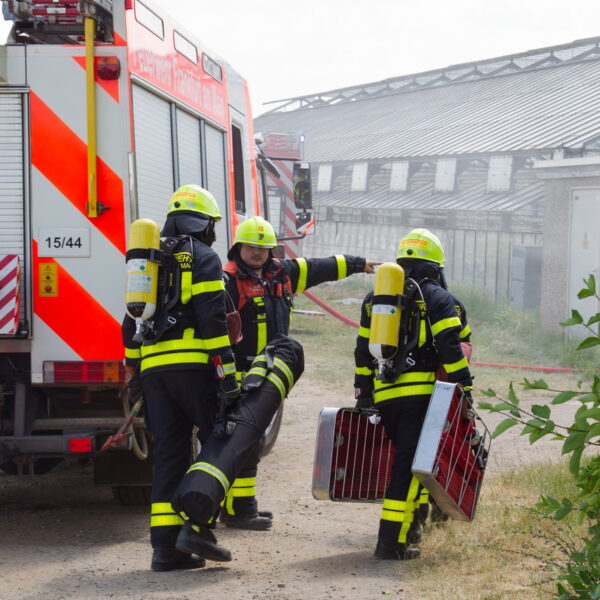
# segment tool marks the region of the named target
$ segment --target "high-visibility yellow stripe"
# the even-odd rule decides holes
[[[184,338],[177,339],[159,342],[151,345],[141,347],[141,355],[142,357],[156,354],[161,352],[165,352],[189,350],[204,350],[205,348],[204,340],[197,338],[188,339]]]
[[[408,508],[412,508],[412,503],[408,503],[405,501],[401,501],[390,499],[384,498],[383,505],[383,509],[386,509],[398,511],[404,511],[408,509]]]
[[[355,372],[355,374],[360,375],[364,375],[368,376],[373,375],[373,369],[372,369],[368,367],[356,367]]]
[[[208,364],[208,354],[201,352],[173,352],[175,353],[156,355],[158,356],[147,357],[142,360],[141,371],[160,366],[180,364]]]
[[[422,487],[421,492],[419,496],[418,503],[419,504],[427,504],[429,500],[429,493],[427,489]]]
[[[403,522],[406,518],[406,513],[403,512],[391,511],[383,509],[381,515],[381,519],[383,520],[395,522]]]
[[[152,503],[151,508],[151,514],[167,514],[169,513],[176,514],[170,502],[161,502],[159,503]]]
[[[258,367],[254,367],[251,369],[246,374],[246,376],[255,375],[262,377],[266,376],[267,370],[266,368]]]
[[[307,281],[308,268],[307,264],[306,259],[302,258],[295,258],[296,261],[299,267],[299,276],[296,288],[295,293],[301,293],[306,289]]]
[[[233,504],[234,500],[234,496],[231,493],[231,489],[226,496],[225,499],[225,507],[227,514],[232,515],[236,514],[235,513],[235,512]]]
[[[419,492],[420,483],[413,475],[409,488],[406,501],[413,506],[411,509],[407,510],[405,519],[400,529],[398,540],[399,543],[406,543],[407,539],[407,535],[414,518],[414,513],[418,503],[415,501]]]
[[[228,493],[228,497],[229,496],[233,498],[247,497],[251,497],[255,495],[255,487],[248,487],[246,488],[231,488]]]
[[[419,490],[420,483],[418,479],[414,476],[413,476],[409,487],[409,491],[407,497],[407,503],[411,503],[414,508],[415,504],[414,501],[417,497]]]
[[[267,375],[267,379],[276,386],[280,393],[282,402],[284,399],[286,394],[285,387],[282,381],[275,373],[272,372]]]
[[[188,303],[191,298],[192,294],[192,271],[184,271],[181,275],[181,302],[184,304]]]
[[[141,352],[140,348],[133,349],[127,348],[125,348],[125,357],[133,359],[140,358],[141,354]]]
[[[151,516],[150,521],[150,527],[171,526],[179,526],[183,525],[184,521],[182,517],[178,515],[175,514],[171,515],[165,515]]]
[[[360,337],[367,338],[367,340],[370,336],[370,328],[360,326],[362,327],[359,328],[358,335]]]
[[[289,388],[293,387],[294,381],[294,377],[291,370],[286,363],[279,358],[274,356],[274,363],[284,374],[287,379],[289,386]]]
[[[410,372],[400,374],[393,383],[394,384],[385,383],[379,380],[375,380],[375,388],[384,388],[392,385],[404,383],[420,383],[435,382],[435,374],[433,371],[423,372],[412,371]]]
[[[211,338],[194,338],[194,328],[186,328],[181,338],[158,342],[151,345],[141,347],[141,357],[156,354],[162,352],[189,350],[203,350],[214,349],[229,346],[230,343],[228,335]]]
[[[335,255],[335,257],[337,264],[338,276],[338,280],[342,279],[347,277],[347,265],[345,257],[342,255]]]
[[[468,363],[467,359],[463,357],[463,358],[458,361],[454,363],[449,364],[445,364],[443,365],[447,373],[452,373],[464,368],[468,368]]]
[[[267,331],[266,314],[264,311],[264,299],[261,297],[254,297],[253,300],[256,305],[259,312],[257,319],[257,340],[256,353],[257,355],[264,350],[267,343]]]
[[[224,373],[225,375],[232,374],[236,372],[235,363],[227,363],[222,365],[223,367]]]
[[[434,336],[438,335],[442,331],[454,327],[460,327],[461,325],[460,319],[457,317],[452,317],[443,319],[431,325],[432,332]]]
[[[375,390],[374,397],[374,402],[376,403],[395,398],[400,398],[409,396],[432,395],[434,384],[425,384],[423,385],[413,385],[402,387],[398,387],[390,389]]]
[[[218,280],[205,281],[193,284],[191,288],[192,295],[197,295],[202,293],[219,291],[224,289],[224,283],[222,279]]]
[[[219,469],[213,465],[205,462],[198,462],[191,465],[188,470],[187,473],[197,470],[203,471],[217,479],[223,487],[226,494],[229,489],[230,484],[228,479],[226,475]]]
[[[461,331],[459,335],[461,339],[463,339],[467,337],[471,334],[471,329],[469,325],[467,324]]]
[[[214,349],[226,347],[230,345],[230,341],[228,335],[225,335],[212,338],[207,338],[203,339],[203,346],[205,349],[214,350]]]
[[[426,343],[427,337],[426,323],[425,319],[421,319],[420,321],[419,330],[419,335],[418,346],[420,347],[424,345]]]
[[[232,488],[255,486],[256,482],[256,477],[247,477],[245,478],[236,478],[232,484]]]

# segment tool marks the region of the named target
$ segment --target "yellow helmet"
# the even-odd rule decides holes
[[[400,240],[397,255],[397,259],[420,259],[432,262],[437,264],[443,268],[445,264],[445,256],[443,247],[438,237],[425,228],[417,228],[410,232]]]
[[[259,247],[274,248],[277,244],[277,240],[275,232],[271,224],[263,218],[259,216],[255,216],[246,220],[238,226],[233,242],[233,245],[240,243]]]
[[[205,216],[210,217],[217,221],[221,220],[221,215],[219,207],[215,198],[209,191],[197,185],[192,184],[180,186],[177,190],[171,197],[167,214],[170,215],[176,213],[185,211],[189,213],[199,213]]]

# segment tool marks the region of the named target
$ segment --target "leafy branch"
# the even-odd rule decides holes
[[[553,540],[561,550],[568,552],[568,562],[558,579],[556,600],[600,600],[600,454],[593,455],[584,466],[580,463],[584,449],[600,446],[600,377],[594,374],[590,390],[552,390],[544,380],[529,381],[525,379],[522,384],[525,389],[545,390],[556,394],[549,404],[534,404],[529,411],[519,406],[519,401],[511,381],[507,399],[499,398],[494,390],[482,391],[485,396],[499,399],[500,403],[481,402],[479,408],[507,417],[494,429],[492,437],[497,437],[518,423],[523,426],[521,435],[529,435],[530,443],[534,443],[546,435],[553,434],[555,440],[563,441],[562,454],[571,454],[569,466],[577,491],[572,498],[563,498],[559,500],[549,496],[542,496],[536,506],[541,513],[559,522],[572,513],[577,514],[579,521],[587,523],[587,536],[583,538],[577,548],[566,546],[562,540]],[[579,343],[577,350],[589,349],[600,345],[600,336],[595,325],[600,323],[600,311],[585,320],[579,312],[573,309],[570,318],[563,322],[562,326],[582,326],[591,334]],[[572,426],[557,425],[551,418],[552,405],[558,405],[575,399],[580,405],[574,415]],[[585,286],[578,294],[578,299],[595,298],[600,302],[595,276],[591,274],[584,282]]]

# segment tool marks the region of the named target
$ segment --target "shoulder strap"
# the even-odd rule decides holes
[[[225,297],[226,295],[226,312],[229,313],[236,312],[237,308],[234,303],[232,298],[227,289],[227,284],[230,279],[230,275],[224,271],[223,274]]]

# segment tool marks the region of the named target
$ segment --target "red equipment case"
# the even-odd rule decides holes
[[[483,479],[485,465],[490,447],[490,436],[488,430],[472,408],[463,406],[463,393],[459,385],[437,381],[435,385],[413,463],[412,470],[441,509],[454,519],[468,521],[473,519]],[[353,408],[339,408],[325,407],[320,414],[317,435],[312,487],[313,496],[319,500],[377,502],[383,500],[390,478],[394,449],[379,420],[379,413],[375,410],[363,411]],[[475,418],[480,421],[482,432],[475,430]]]
[[[318,427],[312,487],[313,496],[317,499],[340,501],[382,501],[388,484],[394,455],[394,447],[379,422],[380,418],[378,411],[363,411],[353,408],[338,408],[326,407],[321,410]]]

